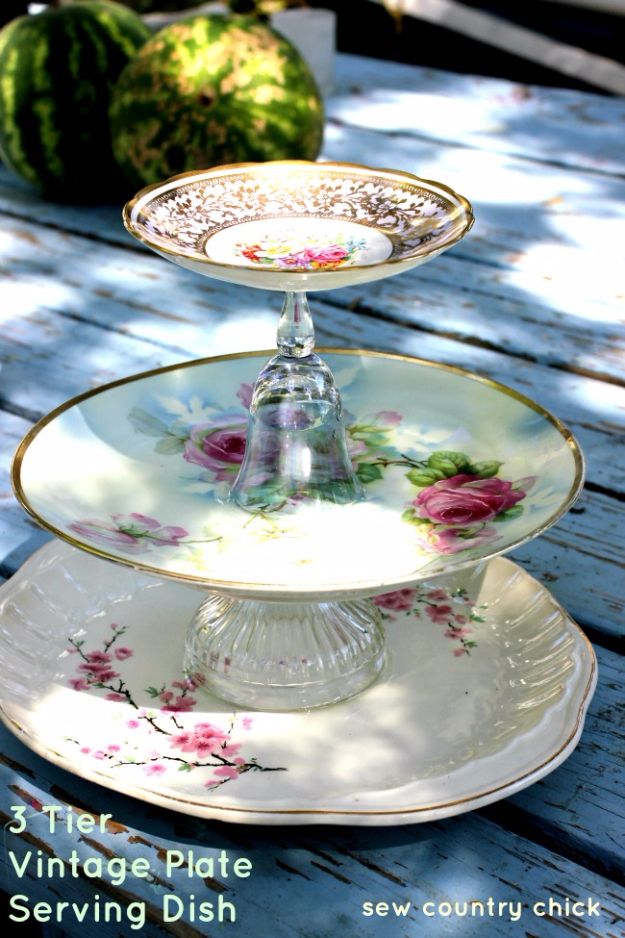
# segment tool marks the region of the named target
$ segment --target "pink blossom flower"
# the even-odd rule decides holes
[[[112,659],[110,655],[104,652],[100,651],[87,652],[86,657],[89,662],[93,662],[95,664],[105,664],[109,663]]]
[[[170,737],[170,744],[172,748],[179,748],[183,751],[192,751],[193,747],[192,745],[195,734],[185,731]]]
[[[454,528],[448,529],[434,527],[424,530],[418,530],[418,538],[424,548],[442,554],[450,554],[483,545],[488,542],[497,540],[499,536],[496,530],[492,527],[485,527],[477,530]]]
[[[104,670],[98,671],[93,673],[93,679],[99,683],[106,683],[119,677],[119,673],[112,670]]]
[[[110,744],[106,749],[110,752],[119,752],[121,747],[117,744]]]
[[[450,478],[441,480],[422,490],[413,502],[418,516],[436,523],[462,526],[491,520],[500,513],[512,507],[524,498],[526,494],[524,490],[514,487],[511,482],[496,478],[480,479],[477,475],[459,474]]]
[[[90,680],[97,682],[104,683],[117,677],[119,677],[119,673],[113,671],[107,663],[86,663],[79,665],[78,670],[86,672]]]
[[[385,411],[384,410],[378,412],[374,415],[377,421],[386,425],[397,425],[402,422],[403,416],[396,411],[389,410]]]
[[[169,691],[164,691],[159,695],[159,699],[164,702],[168,703],[173,700],[174,696],[173,692]]]
[[[467,622],[467,618],[465,615],[459,614],[455,614],[454,617],[454,621],[459,624],[463,625]]]
[[[99,760],[102,760],[106,758],[106,754],[103,750],[98,750],[93,753],[93,757]]]
[[[73,678],[69,680],[69,684],[74,690],[79,691],[85,691],[89,690],[89,685],[84,678]]]
[[[469,654],[469,650],[463,646],[463,647],[458,648],[454,649],[453,654],[456,657],[460,657],[464,655],[468,655]]]
[[[131,729],[135,729],[139,727],[140,725],[139,721],[135,719],[131,719],[126,722],[126,726]]]
[[[177,696],[172,703],[167,703],[167,705],[161,708],[165,712],[190,712],[197,703],[196,699],[189,696]]]
[[[127,647],[120,647],[114,650],[115,658],[119,660],[126,660],[134,654],[133,650]]]
[[[253,718],[247,716],[242,719],[242,727],[245,729],[249,729],[252,727],[253,723]]]
[[[197,689],[199,683],[196,678],[191,677],[187,677],[182,681],[173,681],[172,684],[173,687],[183,690],[193,690]]]
[[[146,775],[153,776],[157,776],[161,775],[166,771],[166,767],[159,763],[155,762],[148,765],[144,766],[144,771]]]
[[[453,611],[451,606],[447,605],[426,605],[425,610],[426,613],[433,623],[438,624],[446,623],[449,619],[450,615]]]
[[[454,640],[459,640],[465,637],[470,634],[474,631],[471,627],[467,626],[459,628],[452,626],[445,631],[444,635],[448,638]]]
[[[234,779],[238,777],[238,769],[233,766],[222,766],[214,771],[213,775],[222,778],[230,779]]]
[[[199,425],[194,427],[189,438],[186,443],[183,458],[188,462],[198,465],[213,472],[217,481],[231,480],[238,470],[243,460],[245,451],[247,427],[245,423],[232,423],[231,418],[228,425],[220,426],[216,423]]]
[[[234,756],[238,751],[241,747],[241,743],[228,743],[226,746],[222,745],[220,748],[220,754],[226,757]]]
[[[416,590],[407,588],[406,588],[380,595],[373,598],[373,602],[380,607],[397,611],[407,611],[411,609],[416,597]]]
[[[91,751],[90,747],[86,746],[84,746],[80,748],[80,752],[84,754],[89,754]]]
[[[206,757],[222,747],[228,738],[225,732],[209,723],[198,723],[192,731],[184,731],[171,737],[170,744],[173,748],[178,748],[184,752],[196,752],[200,758]],[[239,744],[229,744],[234,746],[233,753],[240,748]]]
[[[126,699],[124,695],[115,692],[111,692],[106,695],[104,699],[117,702],[125,702]]]

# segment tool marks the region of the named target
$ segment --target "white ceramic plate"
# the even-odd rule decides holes
[[[582,485],[582,456],[569,430],[535,403],[504,386],[456,368],[395,355],[369,352],[329,352],[325,357],[340,387],[346,413],[348,451],[366,494],[366,501],[349,505],[296,501],[275,512],[251,514],[224,500],[241,464],[245,445],[248,397],[265,353],[237,355],[188,363],[126,379],[68,402],[37,424],[21,444],[14,463],[14,486],[22,505],[53,533],[90,552],[142,569],[247,598],[325,599],[362,596],[410,585],[417,579],[447,573],[511,549],[549,527],[570,507]]]
[[[106,564],[57,541],[43,547],[0,591],[1,711],[4,722],[33,750],[78,775],[137,798],[200,817],[261,824],[337,823],[387,825],[426,821],[468,811],[510,795],[540,779],[559,765],[576,746],[596,680],[596,658],[585,636],[542,586],[509,560],[490,560],[482,583],[478,574],[464,575],[465,590],[480,589],[477,596],[454,592],[453,581],[428,583],[378,600],[386,619],[390,663],[380,680],[360,696],[332,707],[300,713],[232,712],[224,703],[205,694],[180,672],[185,628],[201,596],[195,589]]]
[[[459,241],[474,223],[470,202],[443,184],[402,172],[344,163],[293,161],[273,161],[256,164],[236,164],[182,174],[142,190],[124,209],[124,224],[131,234],[177,264],[214,278],[265,289],[284,290],[321,290],[374,280],[402,272],[428,260]]]

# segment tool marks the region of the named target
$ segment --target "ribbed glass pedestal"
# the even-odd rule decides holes
[[[338,702],[352,696],[368,687],[382,671],[385,659],[384,637],[379,610],[369,599],[340,602],[304,603],[239,600],[211,593],[199,608],[189,628],[185,654],[185,672],[203,675],[205,689],[234,704],[256,709],[283,711],[307,709]]]

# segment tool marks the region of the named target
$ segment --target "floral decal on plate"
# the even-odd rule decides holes
[[[271,267],[310,270],[329,270],[345,266],[353,262],[358,252],[366,246],[366,240],[347,236],[339,232],[331,243],[320,245],[314,235],[304,241],[295,244],[269,235],[259,242],[252,244],[237,244],[234,249],[238,254],[254,264]]]
[[[346,435],[348,452],[358,479],[367,487],[383,479],[390,467],[405,468],[405,477],[414,489],[414,497],[404,506],[403,520],[415,527],[418,546],[430,554],[447,555],[491,545],[500,538],[499,524],[519,517],[524,511],[523,502],[536,480],[533,476],[512,480],[500,477],[502,462],[493,458],[477,460],[461,451],[437,450],[420,459],[399,450],[396,440],[404,416],[393,410],[381,410],[360,419],[346,413]],[[242,407],[225,407],[212,403],[205,405],[195,397],[188,403],[170,397],[160,403],[173,417],[167,421],[139,407],[132,408],[128,418],[138,433],[156,438],[154,449],[160,454],[181,456],[185,461],[201,470],[195,480],[185,480],[186,491],[209,495],[219,483],[233,484],[244,458],[248,414],[253,388],[252,383],[241,383],[236,395]],[[270,492],[267,503],[273,509],[297,504],[301,499],[286,499],[280,507]],[[92,523],[92,536],[111,536],[99,529]],[[89,523],[81,522],[83,536]],[[151,543],[149,532],[143,537]],[[135,537],[134,531],[122,531]]]
[[[393,464],[410,467],[405,477],[420,490],[401,516],[405,521],[417,526],[419,543],[427,550],[440,554],[452,554],[495,541],[500,537],[494,525],[519,517],[525,509],[521,503],[536,481],[536,477],[528,476],[514,482],[497,477],[502,463],[495,460],[473,462],[463,451],[434,451],[426,460],[417,460],[404,456]]]
[[[232,718],[226,728],[204,720],[194,722],[184,718],[197,706],[197,699],[193,695],[203,681],[200,675],[190,675],[159,687],[151,686],[143,690],[155,703],[154,708],[140,707],[119,668],[134,654],[133,649],[120,642],[128,628],[112,622],[110,626],[112,634],[99,649],[87,650],[83,639],[70,638],[70,651],[79,657],[74,676],[67,683],[78,692],[105,691],[104,700],[129,705],[128,717],[124,722],[124,737],[112,740],[103,747],[94,747],[81,740],[71,740],[84,756],[98,760],[108,760],[113,767],[136,766],[147,776],[165,777],[173,772],[189,772],[202,769],[204,787],[210,790],[237,779],[243,774],[252,771],[258,772],[287,771],[282,767],[263,767],[253,758],[246,759],[241,753],[244,744],[234,738],[235,726],[244,731],[250,729],[253,721],[250,717]]]
[[[162,525],[157,519],[138,513],[125,514],[112,514],[109,520],[91,519],[77,521],[69,524],[69,530],[92,543],[121,548],[126,553],[137,554],[144,553],[158,547],[178,546],[182,540],[188,537],[188,531],[180,526]]]
[[[181,456],[188,463],[197,466],[202,470],[193,491],[206,493],[217,483],[234,481],[242,463],[246,444],[249,410],[254,384],[243,382],[235,393],[242,406],[225,408],[212,403],[204,406],[195,398],[189,404],[170,398],[163,402],[173,417],[168,423],[142,408],[133,407],[128,417],[136,432],[156,438],[154,449],[159,454]],[[358,421],[347,415],[347,448],[354,468],[361,482],[367,484],[383,478],[383,466],[399,454],[392,444],[393,434],[403,417],[395,411],[380,411]]]
[[[472,649],[476,648],[478,643],[475,637],[476,624],[484,622],[484,618],[478,613],[475,603],[463,587],[450,591],[442,587],[433,587],[427,583],[413,588],[405,588],[374,597],[373,601],[381,610],[382,619],[395,621],[401,613],[421,619],[427,618],[432,624],[445,626],[444,637],[458,644],[453,650],[453,655],[460,658],[470,655]],[[479,610],[484,610],[487,606],[483,604]]]

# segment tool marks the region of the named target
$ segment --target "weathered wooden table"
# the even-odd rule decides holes
[[[495,909],[485,919],[489,935],[625,935],[625,730],[623,635],[625,512],[625,401],[623,246],[625,231],[625,101],[345,57],[340,60],[338,89],[329,103],[324,157],[400,168],[447,182],[474,202],[478,222],[468,239],[433,263],[397,278],[314,297],[319,344],[392,350],[453,363],[502,380],[539,401],[570,425],[586,452],[589,473],[583,499],[557,526],[513,556],[548,586],[594,640],[601,668],[599,685],[581,743],[571,758],[549,777],[505,802],[440,823],[389,828],[260,828],[209,823],[150,806],[83,781],[36,756],[2,728],[0,811],[4,822],[13,816],[10,806],[24,806],[29,823],[24,835],[4,829],[0,860],[0,889],[45,901],[146,900],[145,934],[291,936],[475,935],[485,922],[466,918],[438,903],[491,898]],[[2,359],[0,402],[3,430],[0,535],[1,573],[7,578],[46,537],[22,512],[12,497],[8,476],[11,453],[32,422],[60,402],[88,388],[131,373],[202,355],[273,346],[279,297],[201,279],[145,251],[124,233],[117,208],[72,208],[48,204],[4,172],[0,175]],[[22,858],[29,849],[42,856],[149,857],[152,876],[116,886],[106,879],[37,877],[32,865],[21,879],[7,857],[10,849]],[[249,856],[254,868],[250,878],[165,876],[164,851],[193,848],[199,856]],[[219,896],[236,905],[235,923],[162,922],[162,896],[171,894],[216,902]],[[113,815],[105,834],[51,833],[42,803]],[[130,925],[94,923],[90,914],[83,923],[40,924],[45,935],[130,935]],[[580,915],[537,917],[533,903],[568,898]],[[363,902],[387,902],[388,915],[363,916]],[[497,902],[523,902],[523,915],[514,919]],[[436,917],[423,913],[426,900],[438,905]],[[392,907],[412,902],[405,916]]]

